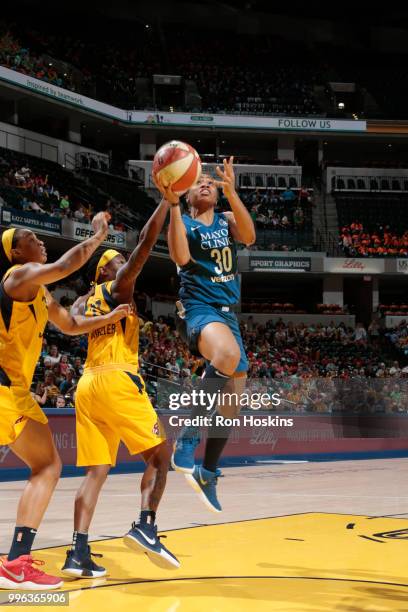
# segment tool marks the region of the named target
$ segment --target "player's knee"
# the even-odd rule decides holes
[[[34,466],[32,469],[32,475],[39,475],[51,485],[55,486],[59,479],[61,474],[62,468],[62,463],[60,458],[57,454],[49,461],[41,465]]]
[[[239,347],[229,346],[224,346],[220,351],[218,355],[216,360],[214,360],[214,365],[224,373],[228,375],[232,375],[235,371],[239,363],[240,359],[240,352]]]
[[[155,447],[154,451],[151,456],[150,461],[154,466],[154,467],[159,468],[168,467],[170,462],[171,453],[172,451],[170,446],[165,441]]]
[[[87,469],[86,481],[94,483],[99,486],[102,486],[105,482],[109,473],[110,466],[106,465],[102,465],[98,466],[93,466]]]

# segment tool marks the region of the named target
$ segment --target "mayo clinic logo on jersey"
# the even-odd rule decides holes
[[[229,234],[228,228],[224,228],[226,229],[215,230],[211,232],[200,232],[201,242],[201,248],[204,250],[223,247],[233,244],[232,238]]]

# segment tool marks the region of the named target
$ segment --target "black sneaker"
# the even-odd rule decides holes
[[[157,536],[157,526],[145,523],[141,524],[132,523],[132,528],[123,538],[125,545],[138,552],[144,552],[154,564],[163,569],[175,569],[179,567],[180,563],[176,557],[160,542],[160,538],[163,538],[167,536]]]
[[[96,564],[91,558],[91,556],[102,558],[102,554],[91,553],[90,547],[88,545],[86,557],[80,558],[75,555],[75,551],[71,549],[67,551],[67,557],[64,565],[61,570],[63,574],[79,578],[94,578],[106,576],[107,572],[105,568]]]

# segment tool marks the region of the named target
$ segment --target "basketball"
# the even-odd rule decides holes
[[[182,195],[186,192],[196,183],[200,176],[201,172],[201,160],[196,150],[188,144],[177,140],[173,140],[160,147],[156,153],[153,162],[152,172],[154,177],[159,180],[165,187],[170,186],[175,194]]]

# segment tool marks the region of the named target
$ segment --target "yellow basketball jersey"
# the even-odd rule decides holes
[[[48,310],[46,299],[45,288],[41,286],[33,300],[29,302],[21,302],[14,300],[7,295],[4,289],[4,282],[13,270],[20,266],[14,266],[6,272],[0,285],[0,366],[7,375],[13,385],[30,389],[35,368],[41,352],[43,333],[48,320]]]
[[[88,353],[85,368],[114,364],[125,364],[132,365],[137,368],[138,364],[139,324],[137,315],[133,313],[120,321],[103,326],[88,334]],[[106,314],[113,310],[117,305],[111,294],[112,281],[102,284],[96,285],[94,294],[87,299],[85,312],[85,316],[96,316]]]

